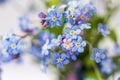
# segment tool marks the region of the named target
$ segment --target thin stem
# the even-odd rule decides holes
[[[93,63],[93,67],[95,71],[96,75],[97,76],[98,80],[103,80],[101,75],[94,61]],[[92,48],[93,48],[91,43],[87,41],[85,42],[88,44],[89,48],[89,55],[93,54],[92,53]]]

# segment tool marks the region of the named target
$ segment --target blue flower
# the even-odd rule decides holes
[[[61,45],[62,41],[62,36],[60,34],[57,39],[52,39],[51,45],[53,46],[57,46]]]
[[[78,7],[74,6],[69,6],[68,10],[66,12],[71,14],[73,16],[77,15],[79,12],[79,11]]]
[[[110,74],[113,70],[115,67],[115,66],[111,59],[105,59],[107,60],[103,60],[101,63],[101,70],[103,73]]]
[[[19,24],[21,29],[24,31],[28,30],[29,24],[30,26],[30,21],[28,17],[26,16],[21,16],[19,19]]]
[[[77,38],[78,34],[79,35],[81,31],[80,28],[79,30],[77,26],[73,26],[71,27],[66,27],[64,31],[64,35],[65,34],[67,38],[73,38],[73,39]]]
[[[96,8],[92,5],[94,4],[90,3],[85,5],[81,8],[81,11],[85,13],[89,16],[90,16],[94,13],[96,13]]]
[[[70,58],[75,61],[77,59],[76,56],[78,53],[76,50],[75,52],[71,50],[68,50],[67,53],[68,58]]]
[[[107,26],[100,23],[98,25],[98,32],[104,36],[107,36],[105,35],[109,34],[109,32]]]
[[[20,43],[16,36],[13,34],[9,34],[9,36],[5,37],[2,42],[3,43],[2,48],[2,53],[5,54],[14,55],[19,54],[20,48]]]
[[[84,47],[86,46],[86,42],[82,40],[82,37],[78,36],[74,41],[73,39],[73,44],[72,51],[76,51],[80,52],[80,53],[84,51]]]
[[[48,51],[50,50],[52,46],[50,44],[48,39],[46,42],[42,47],[42,52],[40,52],[44,55],[49,55],[50,52]]]
[[[49,33],[48,31],[40,31],[38,34],[37,39],[38,39],[40,44],[43,45],[45,44],[47,40],[51,41],[52,39],[53,37],[54,39],[54,35]]]
[[[65,64],[68,64],[69,62],[68,58],[67,60],[67,55],[63,53],[60,55],[55,53],[54,55],[53,53],[54,59],[52,62],[53,64],[57,64],[57,68],[63,68],[61,67]]]
[[[57,26],[61,26],[62,25],[62,21],[61,20],[62,14],[58,13],[57,13],[54,11],[50,11],[45,19],[45,20],[49,22],[50,27],[54,27],[56,23]]]
[[[93,53],[91,57],[92,60],[96,60],[97,63],[101,62],[103,58],[104,60],[105,56],[106,58],[104,50],[95,48],[93,48]]]
[[[68,2],[69,7],[70,6],[77,7],[79,6],[81,1],[77,0],[76,1],[72,1]]]
[[[69,23],[74,24],[74,20],[71,14],[69,13],[63,13],[64,21],[64,23],[71,22]]]
[[[78,25],[79,24],[82,23],[80,24],[85,24],[87,20],[88,20],[90,16],[83,12],[79,12],[79,16],[78,16],[76,21]]]

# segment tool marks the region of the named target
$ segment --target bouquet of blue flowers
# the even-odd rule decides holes
[[[108,5],[106,8],[109,14],[105,17],[101,17],[96,14],[97,10],[93,3],[91,2],[87,4],[83,4],[80,0],[68,1],[66,0],[61,3],[60,6],[53,6],[52,7],[48,9],[47,13],[41,12],[37,15],[40,19],[40,23],[41,27],[40,28],[38,27],[30,28],[31,21],[27,15],[25,15],[19,18],[19,23],[20,29],[26,34],[22,36],[21,36],[14,33],[14,32],[10,33],[6,36],[2,37],[2,45],[1,49],[0,58],[1,63],[8,62],[12,60],[16,60],[20,61],[20,60],[25,52],[22,49],[22,41],[29,36],[31,39],[29,47],[27,48],[29,53],[39,62],[45,67],[41,70],[45,73],[47,69],[51,64],[54,66],[58,69],[60,74],[59,73],[60,80],[105,80],[111,75],[118,71],[120,66],[119,64],[119,60],[120,56],[119,55],[111,57],[109,57],[107,49],[102,49],[98,47],[99,42],[104,38],[109,37],[116,45],[117,41],[117,37],[115,31],[111,29],[107,26],[107,23],[110,17],[116,9],[116,7],[111,9]],[[120,46],[118,43],[115,47],[115,53],[120,53]],[[55,4],[60,3],[60,2],[56,0],[57,1],[52,3],[52,4],[57,3]],[[50,4],[46,3],[49,6],[51,6]],[[63,5],[62,4],[62,3],[67,3]]]

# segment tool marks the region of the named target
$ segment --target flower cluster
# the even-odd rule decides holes
[[[20,49],[21,45],[19,40],[15,34],[10,33],[10,34],[4,37],[2,41],[3,45],[2,43],[2,51],[1,49],[2,53],[2,60],[6,62],[7,61],[8,61],[19,58],[21,53],[23,53],[21,51],[21,47]]]
[[[65,64],[68,64],[70,57],[73,60],[77,60],[77,57],[76,57],[79,53],[83,53],[84,52],[84,48],[86,45],[86,41],[83,40],[84,35],[80,35],[84,33],[84,30],[89,29],[91,28],[90,24],[86,22],[90,17],[92,14],[96,12],[96,10],[92,3],[80,6],[81,2],[82,1],[73,1],[69,2],[65,10],[64,8],[62,12],[58,11],[56,7],[53,6],[52,8],[48,9],[48,13],[47,15],[42,12],[39,15],[39,16],[42,20],[41,22],[44,28],[45,27],[50,26],[52,29],[55,26],[60,26],[60,27],[65,24],[66,24],[63,30],[63,31],[62,35],[60,35],[56,38],[52,39],[50,43],[50,47],[48,47],[48,42],[44,45],[42,49],[46,55],[48,55],[48,53],[52,53],[48,50],[51,50],[53,55],[54,52],[53,58],[54,56],[53,64],[57,64],[57,67],[60,68]]]

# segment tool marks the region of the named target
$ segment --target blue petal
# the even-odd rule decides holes
[[[66,57],[66,54],[62,53],[64,54],[61,54],[61,57],[63,60],[66,59],[67,55]]]
[[[71,24],[74,24],[74,21],[71,17],[70,20],[69,20]]]
[[[68,19],[66,17],[64,20],[64,23],[67,23],[68,21]]]
[[[57,68],[62,68],[62,63],[58,63],[57,66]]]
[[[65,60],[64,59],[63,64],[69,64],[69,60]]]
[[[56,25],[61,26],[62,24],[63,23],[59,20],[57,20],[56,23]]]
[[[51,21],[50,23],[50,27],[54,28],[53,27],[55,26],[55,22]]]
[[[75,55],[73,55],[71,56],[72,60],[76,61],[75,60],[77,59]]]

